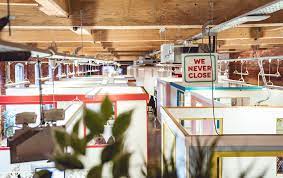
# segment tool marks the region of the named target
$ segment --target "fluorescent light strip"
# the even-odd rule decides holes
[[[246,14],[251,15],[262,15],[271,14],[275,12],[280,11],[282,8],[283,10],[283,0],[278,0],[274,1],[263,6],[252,11]]]
[[[215,33],[217,33],[228,29],[233,28],[241,24],[248,22],[255,22],[265,20],[271,16],[267,16],[265,15],[263,16],[245,16],[237,18],[231,20],[218,25],[210,29],[210,32]]]
[[[279,11],[283,9],[283,0],[276,0],[272,2],[258,8],[242,15],[232,19],[226,22],[220,24],[210,29],[210,32],[217,33],[221,31],[227,30],[227,29],[236,27],[237,26],[244,23],[249,22],[261,21],[271,17],[266,15]],[[208,34],[208,30],[206,30],[204,34],[202,33],[200,33],[190,38],[189,40],[197,40],[203,38],[203,35],[207,35]]]

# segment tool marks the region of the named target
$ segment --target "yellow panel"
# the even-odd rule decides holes
[[[162,162],[161,160],[162,172],[163,170],[163,156],[164,154],[165,158],[171,158],[172,155],[174,159],[175,162],[176,158],[176,138],[174,134],[170,128],[168,127],[166,123],[163,123],[162,126],[162,152],[161,150],[162,156]],[[168,152],[168,150],[167,151],[164,149],[168,149],[168,142],[167,144],[168,140],[169,139],[173,139],[172,148],[171,146],[169,155],[167,154]],[[172,154],[171,156],[171,152],[172,150]]]
[[[220,168],[221,169],[217,170],[216,164],[217,166],[217,160],[218,158],[222,160],[221,158],[226,157],[278,157],[278,156],[282,157],[283,155],[283,151],[234,151],[236,152],[230,151],[232,152],[215,152],[212,161],[212,175],[213,177],[217,177],[217,171],[220,171],[219,172],[220,178],[222,178],[222,163],[220,164]]]

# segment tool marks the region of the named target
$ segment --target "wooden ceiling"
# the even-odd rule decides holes
[[[12,36],[9,36],[7,28],[0,33],[0,38],[6,40],[14,42],[23,43],[44,49],[51,48],[60,52],[64,52],[72,54],[78,51],[79,54],[94,56],[104,59],[127,60],[136,60],[139,56],[144,55],[159,49],[161,44],[166,43],[173,43],[179,40],[186,39],[200,32],[202,24],[206,23],[212,14],[214,18],[214,24],[218,24],[254,9],[267,3],[273,0],[213,0],[213,9],[210,8],[209,0],[47,0],[10,0],[11,4],[11,15],[16,18],[11,21],[12,29]],[[255,45],[261,48],[271,48],[283,45],[283,10],[272,14],[271,18],[261,22],[252,24],[244,24],[237,28],[227,30],[218,34],[218,52],[233,52],[249,50]],[[6,16],[6,0],[0,0],[0,16]],[[82,25],[85,32],[82,36],[79,28],[75,33],[73,27]],[[165,28],[165,32],[160,32],[161,28]],[[207,40],[199,41],[199,43],[207,42]],[[83,49],[79,49],[82,45]]]

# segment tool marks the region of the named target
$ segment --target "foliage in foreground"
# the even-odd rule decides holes
[[[86,109],[83,120],[80,120],[75,124],[71,133],[67,133],[64,129],[54,129],[53,134],[55,145],[54,155],[51,160],[55,162],[56,168],[63,171],[68,170],[77,170],[84,169],[85,165],[81,161],[81,157],[86,155],[87,144],[95,137],[100,136],[104,131],[104,126],[113,114],[113,107],[111,102],[107,96],[102,103],[99,113]],[[112,171],[113,178],[122,178],[129,177],[129,161],[132,154],[124,150],[124,136],[131,122],[132,110],[121,114],[115,120],[112,130],[113,137],[115,138],[113,142],[107,145],[103,150],[101,156],[101,164],[95,166],[90,169],[87,174],[87,178],[102,178],[102,170],[104,166],[110,163]],[[213,153],[217,145],[217,139],[211,143],[209,148],[203,148],[197,139],[197,147],[191,151],[194,156],[193,164],[188,168],[191,178],[212,178],[211,172]],[[144,164],[144,168],[141,170],[142,174],[145,178],[178,178],[177,171],[173,154],[173,149],[171,155],[168,161],[163,155],[163,172],[160,164],[150,165]],[[46,170],[38,171],[34,176],[36,178],[51,178],[52,173]],[[83,122],[90,132],[83,138],[79,137],[79,133],[81,122]],[[239,178],[246,178],[252,167],[252,165],[241,174]],[[258,178],[264,178],[264,173],[257,177]],[[208,149],[211,154],[207,155]]]
[[[85,167],[80,158],[86,156],[86,152],[87,144],[95,137],[99,137],[104,131],[104,125],[106,125],[107,121],[112,118],[113,113],[113,107],[110,100],[107,96],[102,103],[99,113],[86,109],[84,114],[83,121],[88,130],[89,131],[85,137],[80,138],[79,131],[82,120],[77,121],[73,128],[72,132],[68,133],[63,129],[54,129],[53,132],[54,141],[55,143],[54,154],[51,161],[54,161],[56,168],[62,171],[67,170],[78,169],[84,169]],[[129,161],[131,154],[124,150],[124,137],[125,133],[129,126],[131,122],[132,111],[125,112],[119,115],[115,120],[112,130],[112,134],[116,141],[106,145],[102,152],[101,157],[101,164],[95,166],[91,168],[87,174],[87,178],[98,178],[102,176],[102,169],[106,164],[111,163],[112,165],[112,171],[113,177],[129,177]],[[36,173],[34,177],[42,178],[46,178],[51,177],[50,172],[44,170]]]

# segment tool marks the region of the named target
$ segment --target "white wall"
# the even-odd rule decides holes
[[[267,98],[268,94],[267,90],[253,90],[255,91],[249,90],[240,90],[236,91],[226,90],[215,90],[214,92],[214,96],[215,98],[226,97],[230,97],[228,98],[235,97],[249,97],[250,99],[250,104],[251,106],[256,105],[258,101],[262,100]],[[271,95],[270,99],[262,103],[263,105],[274,106],[283,106],[283,103],[281,98],[283,97],[283,90],[277,90],[273,89],[275,90],[269,90],[271,91]],[[209,90],[195,90],[194,92],[202,95],[208,98],[211,98],[211,91]]]
[[[131,74],[135,73],[136,83],[137,86],[143,86],[147,91],[150,95],[154,95],[154,88],[156,87],[157,83],[157,78],[162,77],[170,77],[171,75],[171,70],[160,70],[160,68],[156,67],[140,67],[136,66],[138,67],[133,67],[129,70],[129,74]],[[136,70],[136,72],[134,72],[131,70]]]
[[[223,118],[223,133],[226,134],[276,134],[276,118],[283,118],[283,108],[279,108],[271,107],[273,108],[265,107],[233,107],[231,108],[215,108],[215,118]],[[212,108],[169,108],[170,113],[177,118],[213,118]]]
[[[171,105],[169,106],[173,106],[171,107],[176,106],[177,106],[177,89],[174,87],[170,86],[170,101]]]
[[[144,164],[144,160],[147,160],[147,146],[148,148],[147,141],[147,116],[146,101],[142,100],[140,101],[136,101],[132,100],[134,101],[117,101],[117,113],[118,115],[124,112],[129,110],[134,109],[134,113],[133,114],[131,123],[129,128],[126,134],[125,145],[126,149],[131,152],[133,153],[130,160],[131,167],[130,172],[131,177],[141,177],[141,168]]]
[[[233,157],[225,157],[222,162],[223,170],[222,172],[223,178],[239,178],[239,175],[243,172],[250,166],[251,166],[251,168],[247,175],[248,178],[255,178],[262,174],[265,171],[264,178],[282,178],[283,176],[283,175],[276,175],[276,158],[274,157],[256,157],[258,158],[252,157],[243,157],[239,158]]]
[[[187,173],[186,164],[187,160],[186,159],[186,152],[185,137],[184,135],[175,124],[164,110],[162,107],[161,112],[162,123],[161,126],[161,139],[162,143],[161,147],[162,153],[167,160],[171,160],[170,159],[172,155],[172,150],[173,148],[173,153],[174,155],[177,172],[179,178],[185,178]],[[162,163],[163,165],[163,160]]]
[[[23,177],[29,177],[35,170],[35,168],[50,167],[54,167],[54,164],[52,163],[47,163],[47,161],[36,161],[24,163],[11,164],[10,157],[10,150],[0,150],[0,165],[1,163],[0,170],[0,178],[6,178],[9,173],[16,171],[16,172],[20,172]]]
[[[255,107],[234,107],[232,108],[215,108],[215,114],[216,118],[223,118],[223,133],[226,134],[276,134],[276,118],[283,118],[283,108]],[[265,178],[270,178],[283,177],[283,176],[277,176],[275,172],[276,166],[276,157],[259,157],[257,158],[223,158],[223,178],[236,178],[238,174],[239,174],[250,165],[251,161],[254,163],[250,177],[261,174],[263,171],[267,170]],[[174,117],[179,118],[213,118],[212,112],[212,108],[169,108],[168,110]],[[166,115],[161,118],[165,118],[166,120]]]
[[[130,174],[133,177],[141,177],[141,168],[144,164],[144,160],[147,160],[147,123],[146,100],[134,100],[132,101],[117,101],[117,113],[118,115],[125,111],[129,111],[130,109],[134,109],[134,111],[131,124],[126,134],[125,138],[125,149],[133,153],[131,159],[131,165]],[[83,160],[88,169],[89,168],[100,163],[100,157],[103,147],[96,148],[87,148],[87,156]],[[100,103],[94,103],[90,104],[87,104],[87,108],[97,111],[100,109]],[[109,170],[108,172],[109,167],[102,171],[104,176],[109,176]]]

